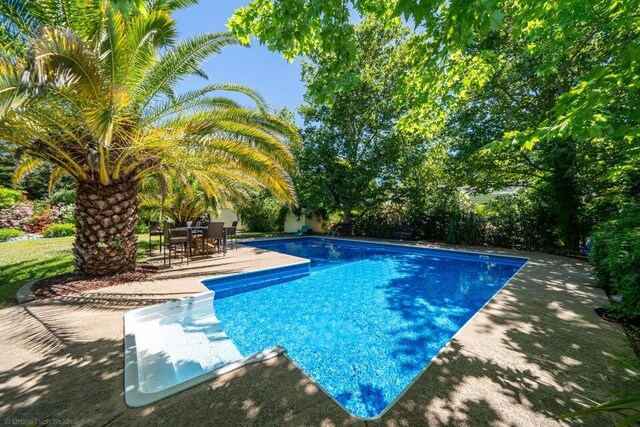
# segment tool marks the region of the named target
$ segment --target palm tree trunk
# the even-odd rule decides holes
[[[75,269],[82,273],[96,276],[131,271],[136,268],[136,256],[138,244],[135,228],[137,217],[137,189],[136,182],[132,180],[121,180],[105,186],[97,182],[78,183],[75,217],[77,234],[73,249]]]

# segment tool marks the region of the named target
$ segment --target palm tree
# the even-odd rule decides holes
[[[266,103],[258,93],[243,86],[228,84],[212,84],[187,93],[175,94],[173,87],[189,74],[203,75],[200,63],[227,46],[240,43],[228,33],[203,34],[177,43],[175,24],[170,14],[176,8],[191,4],[193,0],[3,0],[0,4],[0,44],[3,50],[0,56],[0,140],[20,154],[16,180],[43,162],[53,165],[51,183],[65,173],[77,182],[75,266],[80,273],[99,275],[132,270],[136,264],[137,184],[150,175],[194,177],[211,197],[240,191],[241,187],[266,188],[285,202],[296,202],[290,174],[294,167],[293,158],[287,147],[300,141],[295,128],[269,112]],[[257,107],[243,107],[228,98],[215,95],[219,91],[235,91],[247,95]]]
[[[155,217],[170,218],[175,224],[182,225],[189,221],[195,221],[203,215],[209,213],[214,212],[220,207],[217,199],[208,194],[200,183],[191,176],[181,177],[160,177],[156,176],[148,178],[139,189],[139,209],[148,213]]]

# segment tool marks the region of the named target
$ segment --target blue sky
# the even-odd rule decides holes
[[[302,102],[304,87],[300,79],[300,65],[298,59],[293,63],[288,62],[277,53],[273,53],[255,40],[250,48],[236,47],[225,48],[222,53],[207,61],[204,67],[211,83],[233,83],[244,84],[260,91],[274,110],[285,106],[294,111]],[[249,0],[242,1],[234,0],[200,0],[199,4],[180,11],[174,14],[181,38],[200,33],[226,31],[226,22],[236,8],[247,4]],[[179,86],[180,92],[197,88],[208,83],[200,77],[192,77]]]

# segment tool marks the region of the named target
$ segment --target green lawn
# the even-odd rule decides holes
[[[73,270],[73,259],[71,248],[74,237],[63,237],[61,238],[52,238],[0,243],[0,308],[16,304],[15,295],[18,289],[28,281],[68,272]],[[149,248],[147,235],[139,235],[140,246],[138,254],[141,258]]]
[[[74,237],[39,239],[0,243],[0,308],[16,304],[15,295],[18,289],[28,281],[65,273],[73,270],[73,257],[71,251],[71,247]],[[287,236],[285,233],[238,233],[238,238]],[[147,234],[138,236],[140,244],[139,253],[141,258],[149,248]]]

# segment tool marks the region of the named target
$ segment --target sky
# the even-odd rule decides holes
[[[199,77],[190,77],[177,87],[180,92],[199,88],[210,83],[234,83],[246,85],[257,90],[267,99],[273,110],[287,107],[294,111],[302,102],[304,87],[301,81],[299,60],[291,63],[283,58],[277,53],[270,52],[266,47],[260,45],[257,41],[253,41],[250,48],[235,46],[224,48],[222,52],[206,62],[203,68],[209,77],[209,82]],[[227,31],[226,22],[236,8],[248,4],[250,0],[200,0],[199,4],[174,13],[181,39],[199,33]],[[235,100],[242,100],[244,104],[250,105],[248,98],[232,96]]]

